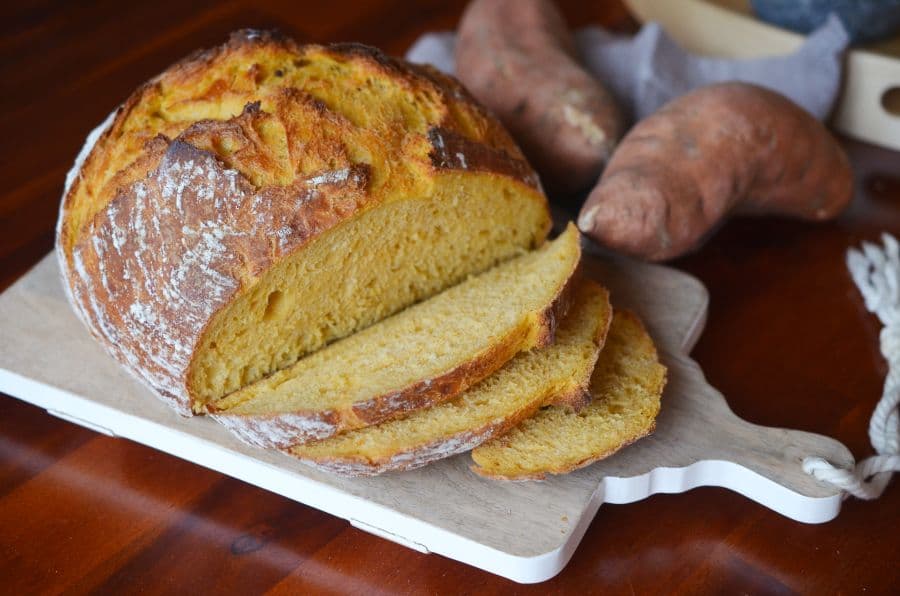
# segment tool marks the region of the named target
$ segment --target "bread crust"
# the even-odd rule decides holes
[[[586,378],[578,380],[578,384],[569,391],[552,396],[544,402],[543,406],[557,406],[566,407],[576,412],[580,411],[592,403],[593,397],[589,389],[590,379],[590,374]],[[597,344],[602,349],[611,326],[612,320],[612,307],[610,306],[609,316],[606,319],[604,324],[598,328],[594,340]],[[577,273],[580,279],[583,275],[583,266],[581,264]],[[596,283],[590,280],[586,280],[579,283]]]
[[[533,415],[542,407],[542,403],[534,403],[517,411],[505,419],[438,440],[376,460],[349,457],[343,458],[326,458],[318,459],[298,458],[306,464],[318,469],[342,476],[373,476],[388,472],[409,470],[419,468],[435,461],[463,453],[470,450],[495,437],[501,436],[527,418]],[[585,386],[579,385],[553,397],[553,403],[580,403],[585,394],[589,395]],[[294,456],[289,450],[285,449],[285,453]]]
[[[495,474],[475,463],[469,467],[472,471],[486,478],[515,482],[522,481],[538,481],[545,480],[548,475],[555,475],[566,474],[594,463],[610,456],[640,439],[652,434],[656,428],[656,421],[659,411],[658,407],[656,412],[646,425],[626,437],[621,437],[621,442],[615,446],[600,452],[595,453],[572,464],[555,466],[534,474],[522,474],[514,476]],[[632,324],[640,328],[649,344],[654,360],[659,363],[658,352],[640,318],[632,312],[627,310],[620,310],[615,312],[617,317],[629,319]],[[649,392],[661,399],[667,382],[668,371],[666,367],[661,366],[661,375]]]
[[[198,120],[172,139],[160,135],[148,140],[137,159],[117,173],[100,198],[105,201],[96,213],[81,223],[76,198],[82,185],[93,185],[134,110],[168,88],[210,69],[222,56],[260,50],[291,51],[300,61],[322,55],[353,61],[375,77],[386,77],[414,93],[429,93],[448,107],[447,115],[421,139],[431,148],[422,155],[389,156],[418,162],[417,170],[434,179],[446,172],[482,172],[515,180],[535,201],[545,202],[536,176],[500,124],[479,107],[456,81],[425,68],[405,64],[362,45],[302,46],[278,34],[248,30],[235,33],[225,45],[191,55],[142,86],[126,100],[74,169],[62,201],[56,242],[65,286],[75,311],[105,349],[157,395],[185,416],[201,410],[188,385],[195,353],[213,317],[257,281],[265,271],[331,229],[387,200],[372,184],[372,170],[366,164],[348,162],[337,145],[333,149],[338,166],[295,177],[285,183],[255,183],[207,149],[234,134],[247,141],[246,152],[239,157],[250,170],[270,177],[278,169],[254,134],[267,121],[282,115],[263,112],[258,102],[247,102],[242,113],[227,120]],[[320,102],[292,88],[278,96],[279,106],[302,107],[339,130],[351,124]],[[472,125],[465,129],[457,114],[464,112]]]
[[[275,414],[242,414],[216,411],[210,408],[210,415],[250,445],[258,447],[284,449],[311,441],[324,439],[339,433],[380,423],[403,415],[415,410],[430,407],[451,399],[496,371],[522,350],[547,346],[553,342],[558,323],[566,314],[571,305],[573,289],[576,283],[577,266],[546,307],[485,351],[440,376],[422,380],[395,392],[378,396],[342,409],[283,412]]]

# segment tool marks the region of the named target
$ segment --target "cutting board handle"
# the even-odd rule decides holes
[[[657,431],[649,438],[632,446],[655,453],[621,452],[623,457],[652,457],[661,464],[637,476],[617,475],[612,469],[604,481],[604,501],[614,503],[632,502],[656,493],[679,493],[699,486],[716,486],[730,489],[793,519],[808,523],[820,523],[834,518],[840,510],[842,495],[840,489],[819,481],[803,471],[802,462],[807,456],[819,456],[840,467],[851,467],[854,462],[852,455],[842,443],[828,437],[803,431],[761,426],[747,422],[734,414],[719,391],[709,385],[697,363],[684,355],[664,355],[670,374],[668,392],[658,422]]]

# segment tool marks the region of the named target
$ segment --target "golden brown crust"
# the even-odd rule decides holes
[[[428,444],[419,446],[412,450],[373,460],[360,457],[349,457],[299,458],[306,464],[330,473],[346,476],[373,476],[394,471],[404,471],[419,468],[435,461],[466,452],[491,439],[505,433],[521,422],[535,413],[539,408],[538,403],[528,407],[524,407],[502,421],[487,425],[461,433],[449,439],[438,440]],[[294,456],[289,449],[284,449],[285,454]]]
[[[398,195],[398,185],[412,185],[449,171],[484,171],[518,181],[537,201],[542,199],[535,176],[504,129],[475,104],[456,81],[356,44],[302,46],[271,32],[239,31],[220,47],[194,53],[139,88],[124,102],[76,171],[62,203],[57,243],[64,279],[76,311],[104,347],[130,371],[185,416],[198,409],[187,385],[195,350],[212,318],[273,265],[347,219]],[[256,60],[261,56],[283,58],[291,55],[295,68],[329,58],[352,63],[352,68],[402,87],[435,108],[438,120],[420,132],[410,129],[389,137],[358,124],[303,89],[284,87],[266,93],[263,106],[251,90],[268,74]],[[238,94],[244,109],[222,119],[179,120],[154,108],[166,97],[198,92],[173,106],[196,102],[227,105]],[[201,82],[229,59],[251,65],[235,75],[234,90],[223,79],[200,90]],[[267,127],[284,128],[286,152],[267,140]],[[353,158],[353,150],[363,147],[374,156],[372,165]],[[448,155],[434,144],[445,138],[455,153]]]
[[[548,475],[566,474],[594,463],[610,456],[640,439],[652,434],[656,427],[656,419],[660,410],[658,400],[656,410],[646,424],[636,432],[621,438],[621,442],[613,447],[593,454],[574,463],[551,467],[539,473],[531,474],[524,473],[513,476],[493,473],[488,469],[482,467],[476,463],[471,464],[470,469],[481,476],[492,479],[510,481],[536,481],[545,480]],[[640,318],[632,312],[627,310],[617,310],[616,317],[630,320],[631,324],[641,329],[645,337],[651,358],[659,364],[658,350],[648,335]],[[649,394],[661,397],[667,382],[668,369],[660,364],[661,374],[654,385],[648,389]],[[498,434],[498,441],[503,441],[503,436]]]
[[[454,131],[441,127],[434,127],[429,130],[428,136],[432,146],[429,156],[434,167],[438,169],[490,172],[508,176],[535,188],[541,187],[538,178],[527,162],[511,157],[509,153],[501,149],[495,149],[481,143],[477,143]]]
[[[353,405],[351,414],[358,422],[358,427],[373,425],[397,417],[415,410],[429,407],[451,399],[499,369],[525,346],[530,344],[528,337],[535,332],[530,328],[521,328],[516,330],[478,357],[441,376],[430,379],[424,379],[396,393],[381,396]],[[539,342],[535,347],[546,345],[543,330],[547,327],[544,317],[538,325],[541,330]]]
[[[593,398],[589,388],[590,380],[589,376],[578,382],[578,385],[567,392],[560,394],[545,402],[544,406],[561,406],[566,407],[576,412],[580,411],[591,403]],[[594,339],[601,348],[604,344],[612,322],[612,316],[608,316],[605,321],[604,325],[598,328]],[[579,271],[575,273],[581,278],[582,273],[580,264]],[[589,281],[585,283],[593,283],[595,282]]]
[[[456,155],[442,162],[440,169],[470,169],[495,172],[514,177],[529,186],[537,188],[537,177],[515,143],[502,126],[477,103],[458,81],[426,66],[409,64],[387,56],[375,48],[353,43],[342,43],[323,46],[313,44],[301,45],[275,31],[247,30],[234,31],[226,43],[214,48],[196,51],[141,86],[131,94],[115,112],[115,116],[97,140],[76,173],[74,182],[64,193],[61,210],[64,216],[71,211],[80,185],[97,170],[104,170],[110,159],[110,145],[123,135],[130,118],[139,107],[157,104],[163,90],[196,84],[205,73],[214,69],[227,57],[245,55],[252,60],[252,52],[271,53],[280,51],[295,54],[296,65],[324,54],[339,59],[352,59],[359,63],[358,67],[386,77],[416,93],[437,99],[445,109],[440,121],[434,124],[438,132],[475,142],[462,147],[463,160]],[[66,222],[60,227],[58,241],[67,260],[71,259],[71,248],[84,231],[80,225],[73,227]],[[213,85],[203,97],[212,100],[218,99],[228,90],[226,85]],[[475,150],[478,154],[469,157],[465,150]],[[247,106],[253,102],[252,94],[248,94]],[[117,185],[107,190],[113,195]],[[430,148],[440,154],[439,146]],[[485,156],[485,148],[494,150]],[[493,170],[495,163],[500,170]]]
[[[443,439],[386,457],[375,459],[359,457],[347,457],[299,458],[305,463],[323,471],[346,476],[373,476],[394,471],[404,471],[419,468],[435,461],[463,453],[472,449],[493,438],[501,436],[538,411],[542,406],[537,402],[521,408],[503,420],[461,433],[448,439]],[[576,403],[586,391],[582,387],[576,387],[570,391],[554,397],[554,403]],[[286,454],[296,457],[289,449],[282,449]]]
[[[438,377],[422,380],[399,391],[377,397],[341,410],[284,412],[271,414],[240,414],[218,411],[210,404],[210,415],[248,443],[255,446],[284,449],[310,441],[323,439],[345,431],[361,428],[402,416],[414,410],[433,406],[451,399],[496,371],[522,350],[543,347],[552,343],[558,322],[569,309],[577,276],[573,273],[559,290],[550,304],[524,325],[514,329],[485,352]]]

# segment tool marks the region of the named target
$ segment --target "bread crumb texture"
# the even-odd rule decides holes
[[[562,474],[587,465],[612,454],[621,448],[652,432],[660,407],[667,369],[659,362],[654,344],[637,317],[628,312],[616,312],[605,344],[590,382],[593,402],[578,413],[554,406],[543,409],[504,435],[492,440],[473,450],[474,471],[485,476],[509,479],[542,479],[548,474]]]
[[[584,281],[576,289],[571,309],[559,326],[554,344],[519,354],[498,371],[451,401],[416,412],[407,417],[289,449],[290,454],[333,472],[354,475],[371,475],[389,471],[410,469],[466,451],[506,430],[537,411],[540,407],[561,397],[587,393],[589,380],[609,326],[612,314],[606,290],[590,281]]]
[[[580,235],[572,224],[561,236],[537,250],[500,265],[299,360],[296,364],[235,392],[210,406],[216,417],[254,444],[265,444],[268,437],[278,438],[273,445],[301,443],[312,438],[298,425],[293,436],[283,423],[276,434],[268,421],[284,413],[284,421],[306,418],[333,421],[332,431],[316,430],[319,435],[374,424],[411,410],[427,407],[451,398],[497,370],[519,352],[551,343],[558,316],[568,303],[569,286],[580,262]],[[260,418],[265,431],[259,432]]]

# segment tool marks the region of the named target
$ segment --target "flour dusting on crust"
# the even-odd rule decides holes
[[[115,108],[105,119],[102,123],[97,126],[89,133],[72,166],[66,175],[55,232],[57,239],[61,238],[61,234],[66,212],[64,208],[64,202],[74,182],[81,174],[82,167],[102,134],[111,127],[121,108]],[[56,252],[57,258],[60,268],[65,295],[82,322],[88,322],[80,305],[80,301],[76,301],[73,295],[68,274],[69,268],[66,263],[64,251],[58,246]]]
[[[302,179],[287,187],[258,190],[238,172],[227,168],[212,154],[177,139],[170,143],[155,171],[124,190],[94,219],[73,250],[72,294],[77,307],[116,358],[185,416],[192,413],[185,378],[196,345],[214,313],[230,301],[241,286],[243,270],[251,262],[260,271],[357,207],[357,202],[342,201],[337,213],[330,198],[340,181],[347,187],[342,197],[361,197],[367,180],[365,169],[359,168],[318,173],[314,184]],[[323,216],[316,218],[297,218],[306,208]]]
[[[305,464],[323,471],[343,476],[373,476],[388,472],[415,469],[436,461],[469,451],[496,435],[490,426],[476,431],[465,432],[406,451],[394,455],[386,461],[371,462],[348,458],[344,459],[312,460],[297,456],[288,451],[289,455],[296,457]]]
[[[210,414],[212,417],[249,445],[262,448],[271,447],[273,443],[288,445],[303,441],[317,440],[331,436],[339,429],[331,414],[327,412],[310,412],[309,413],[281,414],[274,417],[254,416],[250,425],[246,416]]]

